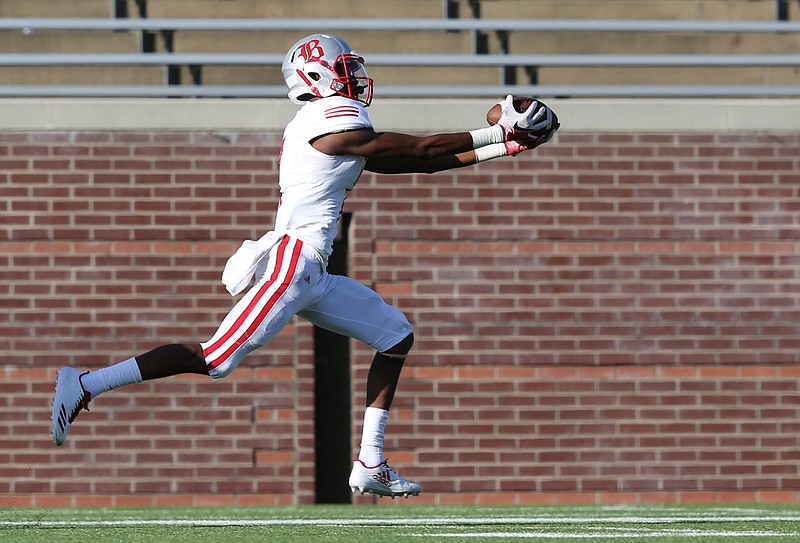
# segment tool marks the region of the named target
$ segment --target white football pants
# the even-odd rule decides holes
[[[322,328],[362,341],[379,352],[386,351],[401,341],[412,332],[411,325],[401,311],[389,305],[374,291],[350,278],[329,274],[324,270],[313,249],[304,245],[302,241],[286,236],[271,250],[264,272],[257,275],[256,282],[223,320],[213,337],[201,344],[210,375],[215,378],[224,377],[234,370],[247,354],[262,346],[275,337],[295,314]]]

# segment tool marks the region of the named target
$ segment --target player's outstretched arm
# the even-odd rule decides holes
[[[438,157],[470,151],[474,148],[473,138],[469,132],[442,134],[421,137],[395,132],[376,132],[369,128],[328,134],[319,137],[311,142],[312,146],[319,151],[329,155],[358,155],[370,159],[396,159],[400,158],[420,160],[431,160]]]
[[[474,149],[462,153],[447,155],[428,160],[424,160],[407,158],[369,158],[364,169],[375,173],[391,174],[414,173],[434,173],[476,164],[477,160]]]
[[[378,173],[432,173],[472,165],[482,161],[503,156],[514,155],[539,145],[539,138],[529,138],[517,134],[514,140],[503,141],[506,134],[499,126],[472,131],[419,137],[407,134],[392,132],[376,132],[370,128],[324,135],[312,141],[312,146],[319,151],[331,155],[349,154],[367,157],[366,170]]]
[[[473,136],[467,132],[431,135],[422,137],[393,132],[376,132],[371,129],[356,130],[325,135],[312,141],[312,146],[319,151],[331,155],[352,154],[367,158],[366,170],[379,173],[430,173],[465,166],[476,163]]]

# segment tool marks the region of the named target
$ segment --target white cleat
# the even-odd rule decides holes
[[[65,367],[58,371],[55,383],[55,398],[52,404],[51,429],[54,445],[61,446],[65,441],[71,424],[82,410],[88,410],[88,405],[91,399],[90,394],[84,389],[80,378],[87,373],[70,367]]]
[[[349,484],[353,493],[358,491],[362,494],[369,493],[382,497],[387,496],[394,498],[400,496],[406,497],[419,495],[422,489],[418,484],[407,480],[401,476],[389,466],[386,460],[377,466],[371,467],[366,466],[362,461],[355,459],[349,480]]]

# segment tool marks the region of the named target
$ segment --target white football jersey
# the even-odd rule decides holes
[[[313,148],[310,141],[321,135],[362,128],[371,128],[372,124],[362,103],[339,96],[333,96],[305,103],[284,131],[279,169],[281,198],[276,218],[275,232],[289,234],[312,246],[325,262],[331,253],[334,240],[337,234],[339,220],[348,191],[353,190],[367,160],[363,157],[354,155],[329,156]]]

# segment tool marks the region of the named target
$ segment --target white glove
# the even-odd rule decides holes
[[[524,128],[537,134],[554,130],[554,120],[555,116],[552,110],[545,104],[541,102],[535,102],[531,107],[535,106],[538,108],[535,115],[519,123],[520,128]]]
[[[523,131],[537,131],[547,128],[552,121],[552,116],[547,106],[540,107],[539,101],[533,101],[529,107],[523,112],[517,112],[513,104],[513,96],[509,94],[506,98],[504,102],[500,102],[502,114],[497,124],[503,127],[506,136],[506,140],[515,140],[523,136]]]

